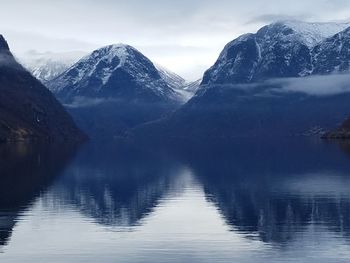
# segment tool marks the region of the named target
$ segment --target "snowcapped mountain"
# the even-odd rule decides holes
[[[48,88],[64,103],[82,128],[95,138],[119,136],[130,128],[145,122],[153,121],[174,110],[185,102],[183,95],[178,92],[162,78],[161,74],[150,60],[137,50],[129,45],[118,44],[103,47],[84,57],[56,78],[47,83]]]
[[[41,53],[34,51],[30,51],[25,53],[18,56],[19,61],[39,80],[44,83],[46,83],[61,74],[86,54],[87,53],[79,51],[73,52],[55,53],[49,52]]]
[[[5,39],[0,34],[0,132],[0,141],[44,140],[81,140],[86,136],[77,128],[72,119],[62,106],[40,81],[35,78],[18,63],[13,56]]]
[[[264,27],[254,34],[244,34],[226,45],[215,64],[205,72],[200,88],[192,98],[183,106],[167,118],[156,122],[144,125],[134,130],[135,134],[142,136],[162,135],[169,136],[197,138],[202,137],[219,137],[223,138],[238,137],[254,137],[258,136],[267,137],[309,135],[328,130],[337,126],[349,115],[349,109],[350,93],[347,87],[348,75],[339,73],[350,72],[350,24],[324,23],[309,23],[288,21],[274,23]],[[340,130],[348,126],[349,121]]]
[[[332,42],[334,48],[342,48],[340,41],[345,40],[344,35],[348,35],[346,28],[350,27],[350,23],[311,23],[291,21],[273,23],[262,28],[255,34],[247,34],[240,37],[227,44],[216,62],[204,75],[202,84],[226,84],[255,82],[270,78],[293,77],[299,77],[326,72],[318,69],[323,65],[317,64],[317,61],[322,61],[322,56],[328,58],[329,54],[323,55],[325,50],[329,50]],[[333,68],[328,68],[328,72],[338,71],[342,71],[343,67],[336,67],[339,65],[333,65]],[[338,37],[338,44],[334,42],[334,35],[343,31]]]
[[[158,71],[151,61],[134,48],[128,45],[120,44],[103,47],[93,52],[83,58],[62,74],[48,83],[48,88],[60,98],[65,99],[71,99],[77,96],[92,97],[108,97],[121,98],[133,100],[147,100],[152,99],[160,101],[181,101],[180,97],[161,77]]]

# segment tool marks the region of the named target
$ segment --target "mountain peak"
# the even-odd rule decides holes
[[[119,52],[123,52],[127,53],[131,51],[136,49],[131,46],[126,44],[120,43],[118,44],[113,44],[105,46],[99,49],[100,50],[105,50],[109,52],[114,52],[118,51]]]
[[[276,31],[281,32],[286,36],[293,35],[297,37],[306,45],[310,48],[313,47],[325,39],[330,37],[350,27],[350,23],[323,22],[309,22],[294,20],[282,20],[273,23],[264,27],[257,32],[265,35],[271,33],[275,36]]]
[[[3,36],[3,35],[0,34],[0,50],[4,50],[9,51],[9,47],[7,42]]]
[[[114,67],[123,67],[126,63],[128,59],[135,56],[135,54],[138,55],[142,55],[140,52],[133,47],[129,45],[120,43],[121,44],[114,44],[105,46],[98,49],[94,51],[81,60],[85,61],[93,59],[94,60],[99,61],[103,61],[109,64]]]
[[[113,44],[106,46],[109,47],[110,47],[114,49],[121,49],[119,48],[128,49],[134,49],[133,47],[127,44],[121,43],[116,43],[118,44]]]
[[[179,96],[161,77],[158,71],[152,62],[140,52],[131,46],[124,44],[113,44],[97,49],[77,62],[70,68],[48,84],[50,90],[63,98],[71,99],[77,96],[104,97],[120,97],[124,96],[131,99],[135,97],[140,98],[139,94],[145,94],[142,99],[148,96],[156,99],[160,101],[175,101],[179,100]]]

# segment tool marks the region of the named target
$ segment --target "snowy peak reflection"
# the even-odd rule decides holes
[[[115,226],[126,227],[138,225],[141,219],[150,214],[159,201],[170,188],[175,185],[176,176],[182,168],[178,163],[170,158],[166,151],[159,151],[152,148],[144,148],[128,144],[121,143],[117,144],[100,144],[96,145],[92,144],[87,145],[80,153],[77,159],[71,167],[67,170],[66,174],[55,186],[54,193],[46,198],[47,205],[51,205],[56,207],[62,205],[62,203],[80,211],[88,217],[92,218],[98,223],[109,226]]]

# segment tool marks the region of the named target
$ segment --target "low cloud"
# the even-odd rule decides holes
[[[254,17],[247,22],[246,25],[261,23],[266,24],[278,21],[293,20],[305,20],[309,19],[309,16],[305,14],[302,14],[293,16],[277,14],[266,14],[262,15]]]
[[[331,74],[333,75],[314,76],[299,78],[274,79],[266,81],[264,84],[281,86],[281,88],[275,90],[287,92],[300,92],[316,96],[324,96],[333,95],[350,92],[350,74]]]
[[[91,98],[79,96],[78,96],[74,98],[72,102],[68,104],[64,104],[65,107],[70,108],[82,108],[95,106],[108,102],[115,102],[116,100],[109,98]]]
[[[229,90],[240,90],[246,92],[246,96],[269,97],[280,96],[287,93],[302,93],[313,96],[328,96],[346,93],[350,93],[350,74],[332,74],[330,75],[319,75],[295,78],[281,78],[269,79],[264,81],[244,84],[216,84],[202,85],[199,91],[204,91],[208,89]],[[195,95],[200,95],[203,93],[199,92]]]

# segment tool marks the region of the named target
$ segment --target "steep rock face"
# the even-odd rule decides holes
[[[292,25],[280,23],[276,23],[265,27],[258,31],[256,35],[256,40],[261,51],[259,64],[254,73],[253,81],[257,81],[270,78],[283,77],[294,77],[306,75],[311,69],[311,58],[307,39],[292,27]]]
[[[72,119],[59,102],[55,98],[52,93],[20,65],[14,58],[10,51],[7,43],[4,38],[0,36],[0,130],[0,141],[13,141],[33,139],[40,140],[83,140],[85,136],[75,125]]]
[[[259,62],[260,58],[260,52],[259,47],[253,34],[248,34],[240,37],[227,45],[224,49],[219,58],[212,68],[207,71],[204,75],[203,79],[202,84],[210,84],[214,83],[221,84],[236,82],[241,83],[246,83],[251,81],[253,77],[253,73]]]
[[[77,121],[79,125],[93,137],[110,137],[122,135],[127,130],[142,123],[152,121],[174,110],[184,102],[182,96],[166,83],[151,61],[133,47],[127,45],[119,44],[104,47],[93,52],[79,61],[66,71],[48,84],[49,89],[64,103]]]
[[[315,46],[312,52],[313,56],[313,64],[314,68],[313,70],[313,74],[327,74],[344,72],[348,72],[350,68],[350,27],[343,31],[325,40],[319,44]]]
[[[278,22],[264,27],[255,34],[248,34],[240,37],[227,44],[214,65],[204,75],[202,84],[206,85],[211,84],[226,84],[247,83],[260,81],[271,78],[296,77],[300,77],[323,73],[327,73],[336,71],[341,72],[347,70],[348,52],[346,43],[348,42],[350,24],[344,23],[339,24],[335,23],[308,23],[293,21],[288,21],[284,22]],[[327,61],[328,57],[332,61]]]

